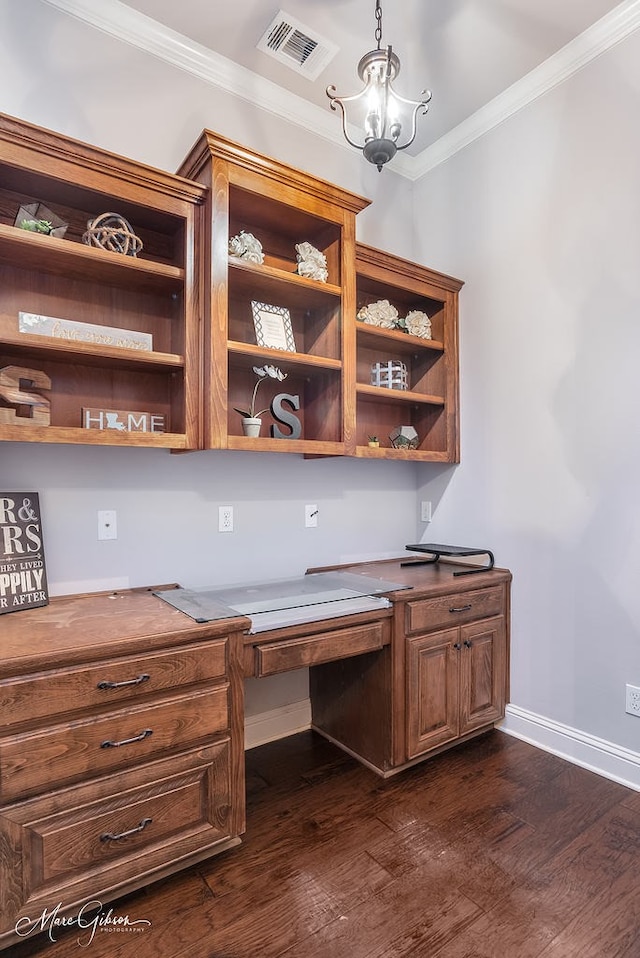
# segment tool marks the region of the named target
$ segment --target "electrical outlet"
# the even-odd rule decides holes
[[[626,684],[626,712],[633,715],[640,716],[640,688],[629,684]]]
[[[427,523],[431,522],[432,518],[432,505],[431,501],[421,501],[421,521]]]
[[[117,519],[115,510],[104,510],[97,513],[98,520],[97,535],[98,540],[113,540],[117,539]]]
[[[234,525],[233,524],[233,507],[229,505],[219,506],[219,519],[218,532],[233,532]]]
[[[318,514],[319,512],[317,504],[311,504],[309,505],[305,505],[305,527],[310,528],[315,528],[318,524]]]

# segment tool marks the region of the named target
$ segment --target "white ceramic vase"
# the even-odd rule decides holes
[[[242,422],[243,426],[244,435],[250,437],[259,437],[261,425],[262,422],[261,418],[243,418]]]

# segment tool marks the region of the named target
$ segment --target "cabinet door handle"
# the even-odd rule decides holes
[[[97,684],[97,690],[111,690],[125,687],[138,685],[149,680],[151,675],[147,674],[141,674],[134,679],[118,682],[106,681],[102,681]]]
[[[462,647],[460,643],[454,643],[453,646],[454,649],[459,651]]]
[[[473,642],[468,640],[464,640],[464,646],[468,649],[472,648]]]
[[[100,835],[100,842],[115,841],[125,839],[133,835],[141,832],[145,830],[147,826],[151,824],[153,820],[152,818],[144,818],[140,821],[139,825],[121,833],[104,833]]]
[[[450,607],[449,610],[450,613],[460,613],[468,611],[472,609],[472,604],[468,604],[460,607]]]
[[[150,729],[145,729],[136,736],[124,740],[118,741],[105,740],[101,744],[100,748],[106,748],[117,747],[142,741],[154,732]]]

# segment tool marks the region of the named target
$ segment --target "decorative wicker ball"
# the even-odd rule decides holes
[[[133,231],[131,226],[125,218],[115,213],[108,212],[99,215],[87,223],[87,230],[83,235],[82,240],[85,244],[135,257],[143,248],[142,241]]]

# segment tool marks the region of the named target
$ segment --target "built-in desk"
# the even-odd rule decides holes
[[[252,633],[250,619],[234,613],[212,621],[198,621],[147,590],[55,598],[47,606],[0,616],[3,655],[0,664],[0,948],[16,942],[15,923],[21,915],[37,920],[45,908],[75,915],[86,899],[107,901],[237,844],[245,826],[243,678],[309,667],[313,728],[385,777],[488,728],[503,715],[508,693],[509,571],[494,569],[456,579],[448,564],[401,566],[399,560],[348,567],[349,574],[372,578],[374,595],[381,579],[387,584],[386,599],[368,610]]]

